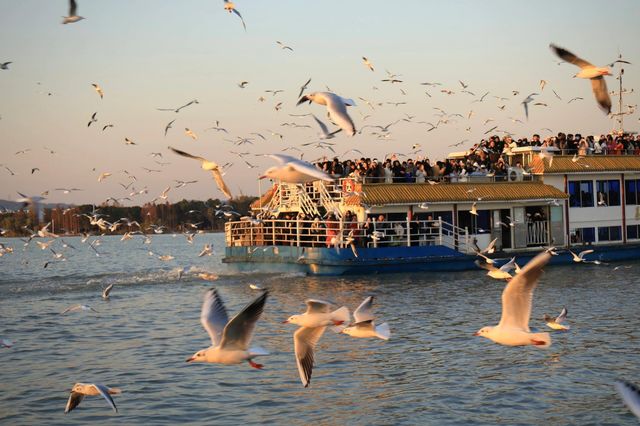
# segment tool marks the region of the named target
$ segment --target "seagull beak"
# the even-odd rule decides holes
[[[301,99],[297,102],[296,106],[297,106],[305,102],[305,101],[309,101],[310,104],[311,102],[311,100],[306,96],[308,95],[305,95],[300,98]]]
[[[479,330],[478,332],[476,332],[472,335],[475,336],[480,336]]]
[[[287,324],[290,322],[287,320],[283,321],[282,320],[282,324]]]
[[[192,362],[194,359],[194,357],[191,357],[187,358],[185,362]]]
[[[263,176],[259,176],[259,180],[261,180],[267,178],[267,176],[265,175],[261,175]]]

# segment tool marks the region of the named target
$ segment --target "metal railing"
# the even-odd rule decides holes
[[[548,244],[548,225],[547,221],[533,221],[527,223],[527,245],[544,245]]]
[[[467,229],[457,227],[438,218],[437,220],[389,221],[369,221],[364,223],[339,221],[270,219],[266,220],[244,220],[225,223],[226,246],[231,247],[244,246],[248,247],[265,246],[330,247],[345,247],[353,245],[357,247],[388,247],[442,245],[464,253],[472,253],[471,242]]]

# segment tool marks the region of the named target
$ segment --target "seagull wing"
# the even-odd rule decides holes
[[[275,160],[280,164],[283,165],[290,162],[295,161],[299,161],[297,158],[290,156],[282,154],[268,154],[267,156]]]
[[[288,165],[297,171],[304,174],[320,180],[328,181],[332,182],[334,179],[321,170],[316,167],[310,163],[299,160],[295,160],[288,163]]]
[[[81,305],[74,305],[67,308],[63,311],[62,310],[61,315],[71,311],[73,311],[77,310],[81,308]]]
[[[93,384],[93,386],[99,393],[109,404],[115,412],[117,412],[117,408],[114,401],[109,393],[109,388],[104,385],[100,384]]]
[[[374,320],[374,317],[372,313],[372,308],[374,297],[370,296],[364,300],[354,312],[354,318],[356,323],[360,323],[362,322]]]
[[[64,413],[67,414],[80,404],[83,399],[85,395],[81,393],[75,392],[71,392],[68,400],[66,405]]]
[[[69,3],[69,17],[76,16],[77,4],[75,0],[70,0]]]
[[[556,323],[560,323],[564,321],[566,318],[568,314],[566,307],[563,307],[562,311],[561,312],[555,320]]]
[[[235,8],[231,10],[233,11],[232,12],[236,14],[241,20],[244,29],[246,32],[246,25],[239,11],[238,12]]]
[[[602,75],[591,79],[592,89],[596,99],[598,103],[602,110],[609,114],[611,111],[612,103],[608,91],[606,83]]]
[[[331,303],[324,301],[316,299],[307,299],[305,302],[307,306],[306,314],[315,313],[329,313],[330,309]]]
[[[108,298],[111,291],[114,285],[113,283],[106,288],[104,290],[102,294],[103,299],[104,298]]]
[[[233,198],[231,193],[229,189],[223,179],[220,171],[218,168],[214,168],[216,169],[211,170],[213,177],[216,182],[217,185],[221,192],[222,192],[229,198]]]
[[[574,54],[563,48],[557,46],[553,44],[550,44],[550,47],[555,54],[559,57],[565,61],[575,65],[581,68],[593,67],[593,65],[585,60],[578,57]]]
[[[312,114],[313,119],[314,119],[321,129],[322,132],[325,137],[329,135],[329,131],[327,126],[320,120],[314,115]]]
[[[204,162],[209,160],[207,160],[201,157],[190,154],[180,150],[174,148],[170,146],[168,148],[176,154],[185,157],[198,160]]]
[[[327,94],[333,96],[326,96],[327,106],[330,119],[338,125],[342,129],[351,136],[355,135],[356,131],[355,126],[346,109],[346,106],[342,98],[332,93]]]
[[[221,348],[241,350],[247,350],[254,332],[255,326],[263,311],[268,294],[265,290],[262,294],[249,304],[228,322],[223,331],[220,346]]]
[[[509,281],[502,294],[502,314],[499,326],[519,328],[529,332],[529,322],[532,304],[533,292],[544,267],[552,256],[546,252],[542,252],[532,259],[522,270],[522,271]]]
[[[592,250],[587,250],[581,251],[578,255],[579,258],[582,259],[583,259],[585,255],[589,254],[594,252],[594,250],[590,249]]]
[[[212,288],[205,293],[205,294],[201,312],[201,323],[210,336],[213,346],[217,346],[221,342],[223,331],[228,322],[228,316],[222,300],[218,294],[216,288]]]
[[[640,419],[640,389],[636,386],[628,382],[624,381],[616,381],[615,387],[618,392],[622,397],[625,403],[634,414]]]
[[[301,381],[304,387],[309,387],[314,361],[314,353],[315,347],[327,327],[317,327],[313,328],[301,327],[294,334],[294,347],[297,365]]]

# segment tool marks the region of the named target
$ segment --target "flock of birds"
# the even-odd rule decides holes
[[[319,130],[318,141],[302,144],[303,147],[312,147],[336,153],[332,140],[341,132],[351,136],[361,134],[366,129],[372,130],[369,134],[383,140],[391,140],[391,128],[403,122],[426,125],[429,131],[465,118],[470,119],[475,114],[472,109],[468,114],[450,113],[441,108],[436,107],[438,119],[436,123],[415,120],[415,116],[409,115],[386,124],[364,124],[358,129],[348,109],[357,105],[355,101],[332,92],[327,86],[327,91],[307,92],[311,81],[310,77],[299,89],[297,106],[307,102],[324,106],[329,125],[310,112],[302,114],[289,114],[296,117],[310,116]],[[550,43],[551,51],[565,63],[569,63],[581,68],[573,77],[590,80],[594,96],[600,108],[607,114],[611,113],[611,99],[604,77],[612,75],[610,68],[620,64],[631,64],[620,56],[605,67],[596,66],[563,48]],[[318,173],[313,164],[291,155],[277,154],[272,156],[279,164],[260,176],[292,183],[307,182],[316,179],[330,179],[328,175]],[[200,161],[202,169],[211,172],[220,191],[228,198],[232,198],[232,192],[223,177],[233,162],[222,163],[170,147],[171,152]],[[550,83],[541,79],[539,92],[531,93],[521,101],[525,118],[529,117],[530,105],[547,106],[545,102],[538,102],[537,98]],[[78,14],[78,3],[74,0],[69,0],[68,15],[63,17],[63,24],[74,24],[86,18]],[[267,140],[262,133],[254,132],[247,136],[238,136],[234,139],[225,139],[237,146],[253,145],[257,138]],[[486,102],[489,92],[479,95],[471,91],[470,85],[460,79],[461,93],[474,97],[472,104]],[[106,199],[116,203],[132,201],[134,197],[148,193],[146,187],[121,197],[113,196]],[[404,81],[401,75],[386,70],[387,75],[381,82],[402,87]],[[233,2],[224,0],[224,10],[238,17],[246,31],[246,24],[242,15]],[[407,102],[377,102],[361,97],[357,97],[371,109],[371,113],[384,104],[402,105]],[[176,107],[156,109],[163,111],[178,113],[186,108],[200,104],[196,98]],[[257,166],[246,159],[250,152],[228,151],[240,158],[250,170]],[[193,140],[199,140],[197,130],[185,126],[184,135]],[[370,57],[362,56],[362,65],[374,73],[376,69]],[[87,127],[98,126],[99,113],[94,111],[87,123]],[[217,121],[215,125],[205,129],[228,134],[228,130]],[[310,125],[286,121],[280,125],[298,128],[311,128]],[[499,101],[498,109],[503,112],[509,97],[493,96]],[[275,42],[281,50],[293,52],[294,48],[279,40]],[[102,100],[106,91],[97,83],[91,85]],[[103,182],[115,173],[108,171],[99,173],[98,182]],[[486,130],[484,134],[502,132],[506,134],[513,134],[496,126]],[[138,142],[128,136],[123,138],[126,146],[137,146]],[[437,82],[421,82],[423,86],[434,89],[443,85]],[[66,194],[82,190],[81,188],[55,188]],[[457,92],[449,88],[443,88],[439,91],[447,97]],[[166,200],[169,187],[152,200]],[[173,119],[164,126],[165,137],[177,119]],[[176,189],[197,181],[176,181]],[[264,90],[273,97],[284,91],[279,89]],[[103,132],[116,126],[109,122],[100,125]],[[8,71],[11,61],[0,62],[0,69]],[[299,151],[301,156],[304,151],[294,145],[282,150]],[[37,197],[44,199],[49,193],[48,189],[38,196],[22,197],[33,199]],[[242,90],[249,85],[249,81],[243,80],[237,84]],[[147,173],[159,173],[162,169],[144,168]],[[282,139],[282,133],[269,130],[272,136]],[[635,105],[628,105],[629,110],[623,114],[635,113]],[[420,153],[419,144],[414,144],[412,154]],[[125,170],[127,177],[134,181],[138,178]],[[16,173],[6,165],[3,166],[12,176]],[[39,171],[40,167],[31,167],[31,175]],[[496,119],[488,118],[484,122],[485,127]],[[154,158],[162,158],[162,153],[152,152]],[[16,151],[16,155],[24,154],[31,149]],[[284,102],[278,102],[274,109],[281,109]],[[371,116],[361,113],[363,122]],[[509,117],[514,123],[523,121],[514,117]],[[458,146],[468,141],[464,140],[449,146]],[[569,103],[583,98],[574,96]],[[407,95],[405,88],[399,88],[402,94]],[[341,155],[348,154],[359,150],[349,150]],[[162,166],[170,163],[156,160]],[[520,92],[514,89],[513,96],[518,96]],[[554,89],[555,98],[562,99]],[[129,185],[122,184],[126,191]],[[427,97],[433,96],[426,90]]]
[[[488,270],[488,276],[507,281],[502,296],[502,313],[498,325],[481,328],[476,334],[503,345],[547,347],[551,346],[551,335],[546,332],[532,332],[529,327],[534,290],[545,266],[555,252],[550,248],[536,256],[521,269],[513,260],[498,268],[488,256],[491,247],[477,253],[486,261],[478,265]],[[253,285],[261,294],[230,319],[218,292],[214,287],[205,293],[201,313],[201,323],[212,341],[210,346],[195,353],[186,361],[225,364],[240,364],[246,362],[255,369],[264,368],[253,359],[269,355],[263,348],[250,346],[256,325],[265,307],[269,291]],[[284,323],[299,326],[294,335],[294,353],[302,386],[309,387],[314,365],[316,346],[328,326],[335,332],[358,338],[389,339],[391,334],[388,323],[377,325],[373,313],[373,296],[368,296],[354,312],[354,323],[347,307],[331,310],[333,303],[315,299],[306,300],[307,312],[289,317]],[[331,130],[329,126],[313,114],[302,114],[311,116],[321,132],[316,147],[335,152],[329,140],[341,132],[353,137],[367,128],[377,129],[371,134],[381,139],[390,139],[390,128],[401,121],[413,122],[413,115],[385,125],[364,125],[358,130],[348,110],[356,105],[355,101],[335,94],[331,90],[305,93],[310,83],[310,79],[300,87],[297,105],[314,103],[325,107],[327,118],[337,129]],[[552,43],[549,47],[561,60],[581,68],[574,77],[590,80],[596,102],[605,113],[610,114],[612,104],[604,77],[612,75],[609,68],[618,63],[630,64],[620,57],[606,67],[599,67]],[[301,183],[333,179],[309,162],[285,154],[271,154],[277,165],[268,169],[261,177],[292,183]],[[65,410],[65,414],[77,407],[85,396],[102,396],[116,412],[118,410],[112,396],[122,392],[99,383],[76,383],[72,388]],[[233,195],[223,178],[227,166],[169,146],[174,154],[200,162],[201,168],[211,174],[221,192],[230,199]],[[629,382],[619,381],[615,385],[632,412],[640,418],[640,390]],[[568,309],[564,308],[556,318],[545,315],[544,320],[547,326],[554,330],[568,331],[570,327],[566,323]],[[69,10],[62,23],[70,25],[86,18],[77,14],[78,8],[76,0],[69,0]],[[126,221],[109,223],[96,212],[90,217],[92,224],[103,230],[123,225]],[[440,112],[438,123],[417,122],[429,126],[428,132],[463,114],[449,114],[437,107]],[[224,10],[238,17],[246,32],[247,27],[243,17],[232,1],[224,0]],[[529,117],[529,104],[545,106],[535,102],[538,93],[531,93],[522,102],[525,118]],[[489,93],[476,97],[465,82],[460,81],[461,91],[476,98],[473,102],[483,102]],[[83,311],[97,311],[88,305],[74,305],[64,310],[61,314]],[[387,78],[380,80],[391,85],[402,83],[401,76],[387,71]],[[48,193],[37,196],[20,195],[23,203],[38,203]],[[200,102],[192,100],[176,108],[157,108],[176,113]],[[31,236],[56,237],[46,225]],[[598,262],[585,260],[588,250],[577,254],[571,253],[576,263]],[[233,144],[240,146],[253,143],[254,138],[238,137]],[[363,65],[372,72],[376,71],[370,58],[362,57]],[[185,127],[185,136],[197,141],[198,136],[194,130]],[[102,100],[106,94],[99,84],[93,83],[93,88]],[[95,111],[86,126],[98,125],[98,115]],[[102,297],[108,300],[113,289],[112,284],[103,290]],[[359,97],[372,110],[382,105]],[[217,121],[209,130],[228,133]],[[212,254],[212,245],[206,245],[199,256]],[[10,348],[13,344],[9,339],[0,339],[1,347]],[[60,259],[60,255],[49,247],[50,243],[42,243],[41,249],[51,249],[55,258]],[[292,47],[278,40],[277,45],[283,50],[293,51]],[[98,178],[99,183],[111,176],[111,172],[101,172]],[[9,70],[12,61],[0,62],[0,70]],[[175,122],[175,118],[164,126],[165,137]],[[66,194],[80,189],[76,188],[57,188]],[[0,256],[11,251],[4,245],[0,245]],[[424,81],[423,86],[436,87],[441,83]],[[130,239],[137,231],[125,233],[121,240]],[[454,90],[442,88],[441,94],[454,95]],[[168,187],[157,198],[167,200]],[[127,136],[124,140],[126,145],[138,145]],[[102,132],[114,126],[111,122],[102,125]],[[238,85],[242,90],[250,83],[243,80]],[[179,188],[193,182],[177,181]],[[544,90],[548,82],[541,80],[540,91]],[[282,90],[267,90],[273,97]],[[163,255],[160,260],[171,260],[173,256]],[[278,132],[271,132],[272,136],[283,137]],[[250,153],[235,153],[242,158]],[[500,131],[496,126],[486,132]],[[387,102],[396,106],[405,102]],[[155,157],[162,157],[162,153],[151,153]],[[192,243],[195,233],[186,239]],[[95,243],[91,247],[99,256]],[[274,109],[283,108],[280,101]],[[31,170],[32,174],[40,170],[36,167]],[[256,167],[245,160],[249,168]],[[502,102],[508,98],[495,97]],[[254,136],[265,139],[261,133]],[[569,102],[582,99],[573,97]],[[216,279],[206,274],[206,279]],[[513,97],[520,93],[513,90]],[[474,114],[470,110],[467,119]],[[304,127],[296,124],[286,123],[293,126]],[[13,171],[4,166],[13,176]],[[147,169],[150,173],[159,170]]]

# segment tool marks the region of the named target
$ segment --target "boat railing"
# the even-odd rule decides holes
[[[471,245],[468,231],[438,219],[433,220],[376,221],[358,222],[293,219],[269,219],[261,220],[255,219],[227,222],[225,226],[226,246],[231,247],[245,246],[250,247],[288,246],[307,247],[387,247],[443,245],[465,253],[469,252]]]

